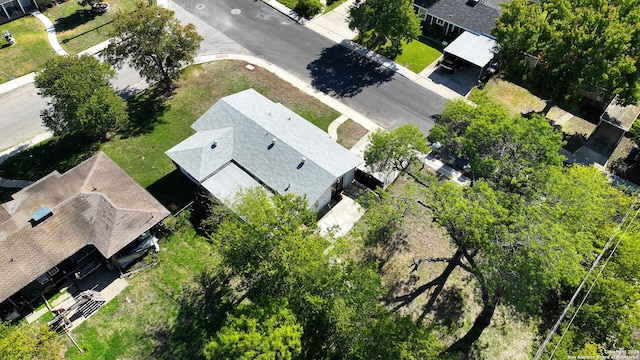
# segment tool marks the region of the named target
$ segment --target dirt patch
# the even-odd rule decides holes
[[[346,148],[349,149],[354,145],[364,136],[368,133],[367,129],[366,129],[359,124],[352,120],[349,119],[339,126],[337,130],[338,138],[337,142]]]

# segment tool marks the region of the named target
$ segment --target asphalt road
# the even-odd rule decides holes
[[[304,27],[260,1],[244,0],[199,0],[195,2],[187,0],[174,0],[174,2],[254,54],[288,71],[298,78],[306,81],[321,92],[334,96],[350,107],[386,128],[393,128],[406,123],[414,123],[427,133],[433,125],[433,115],[441,114],[445,101],[442,97],[404,78]],[[207,33],[201,35],[207,38]]]
[[[0,151],[28,140],[46,131],[41,126],[40,111],[46,107],[46,102],[39,96],[32,84],[28,84],[8,93],[0,95]]]

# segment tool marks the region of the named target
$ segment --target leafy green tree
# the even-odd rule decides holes
[[[539,317],[542,312],[542,304],[550,297],[559,298],[564,288],[575,288],[586,272],[584,264],[590,264],[594,253],[601,247],[614,229],[622,206],[630,204],[627,196],[610,186],[604,177],[594,169],[577,166],[566,169],[553,168],[547,182],[536,190],[536,196],[528,197],[495,189],[480,179],[473,187],[459,187],[451,183],[435,183],[427,193],[431,197],[430,204],[435,220],[447,230],[453,244],[458,250],[453,258],[424,258],[428,262],[444,261],[464,269],[474,277],[481,295],[482,309],[470,330],[461,338],[449,347],[448,352],[468,353],[474,343],[490,323],[497,305],[502,304],[512,308],[523,317]]]
[[[379,51],[390,58],[394,58],[402,53],[402,44],[417,39],[421,33],[419,20],[414,11],[412,1],[408,0],[356,0],[349,10],[349,29],[359,31],[358,40],[363,45],[375,51]]]
[[[235,217],[227,217],[212,236],[220,245],[220,251],[223,255],[225,264],[245,280],[244,286],[264,295],[279,295],[286,294],[292,286],[297,286],[294,279],[304,275],[305,270],[319,267],[323,260],[319,256],[331,243],[318,235],[315,215],[309,210],[306,199],[289,194],[285,196],[275,195],[271,196],[262,187],[255,187],[238,193],[232,208],[236,215],[245,221],[240,221]]]
[[[239,307],[232,313],[228,315],[224,325],[213,340],[208,343],[204,349],[205,358],[214,360],[225,359],[243,360],[258,359],[268,360],[270,359],[289,360],[297,357],[301,351],[301,342],[302,328],[297,322],[294,314],[287,306],[286,301],[274,301],[269,303],[264,307],[254,304]]]
[[[640,260],[637,255],[640,250],[640,245],[637,240],[638,232],[638,226],[634,219],[623,224],[622,231],[617,233],[619,242],[612,246],[603,258],[602,267],[596,268],[596,272],[587,281],[587,289],[583,290],[582,296],[589,294],[576,313],[576,307],[571,308],[566,319],[574,318],[570,327],[565,332],[567,320],[561,326],[561,330],[556,333],[542,355],[548,357],[562,358],[563,354],[596,355],[604,355],[603,349],[638,349],[640,345],[640,339],[634,335],[640,328],[640,286],[637,281],[640,276]]]
[[[112,35],[118,40],[111,43],[102,53],[103,57],[112,64],[121,66],[125,61],[139,72],[141,76],[153,83],[160,83],[164,88],[168,89],[173,81],[177,79],[183,66],[192,62],[196,52],[199,48],[202,38],[197,32],[193,24],[182,26],[172,10],[154,6],[149,7],[140,5],[136,10],[128,12],[121,11],[114,17]]]
[[[624,104],[635,104],[640,98],[640,58],[636,55],[640,44],[640,31],[636,30],[640,15],[640,0],[588,0],[577,3],[565,0],[550,0],[539,2],[516,0],[504,4],[502,16],[497,20],[493,33],[497,38],[500,50],[498,57],[501,68],[510,76],[531,86],[553,101],[562,104],[572,104],[586,93],[599,92],[607,101],[618,95]],[[532,70],[531,64],[537,64]]]
[[[310,212],[304,199],[299,197],[270,195],[262,188],[253,188],[239,193],[232,208],[238,217],[228,217],[219,224],[211,238],[219,244],[224,263],[238,276],[241,283],[238,289],[244,292],[247,300],[258,303],[275,299],[287,299],[288,305],[303,330],[301,341],[303,358],[382,359],[386,358],[411,359],[427,353],[434,357],[440,346],[430,332],[408,324],[384,307],[381,302],[383,291],[375,265],[355,261],[344,254],[346,244],[339,239],[330,242],[319,235],[315,215]],[[381,356],[370,350],[372,342],[379,342],[388,335],[390,340],[379,346]]]
[[[499,186],[511,190],[529,188],[545,174],[543,168],[562,164],[563,158],[559,153],[564,143],[561,132],[555,131],[545,118],[536,114],[529,119],[520,116],[512,117],[504,107],[486,99],[474,106],[459,100],[447,104],[433,131],[430,135],[434,141],[443,143],[442,151],[468,158],[471,166],[475,174],[493,181]]]
[[[41,359],[51,360],[62,359],[64,354],[61,339],[56,333],[50,330],[48,326],[35,324],[13,326],[6,323],[0,322],[0,352],[2,358],[8,360]]]
[[[370,139],[371,145],[365,150],[364,155],[365,162],[373,171],[387,173],[395,171],[408,172],[409,166],[413,163],[420,160],[420,156],[429,152],[429,147],[423,133],[414,124],[405,124],[391,131],[377,130],[370,135]]]
[[[40,95],[51,99],[49,108],[42,111],[41,115],[44,125],[58,135],[69,133],[81,133],[93,139],[104,138],[106,134],[128,119],[125,103],[111,86],[109,80],[115,76],[115,72],[109,64],[103,63],[94,57],[87,55],[79,56],[58,56],[46,63],[45,69],[37,74],[35,78],[35,85],[39,90]]]

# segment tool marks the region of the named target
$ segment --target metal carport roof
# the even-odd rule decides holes
[[[492,51],[496,44],[495,40],[485,35],[478,35],[468,31],[465,31],[443,50],[444,52],[455,56],[479,67],[484,68],[492,59],[494,55]]]

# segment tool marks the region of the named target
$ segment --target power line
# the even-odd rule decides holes
[[[640,212],[640,208],[639,207],[635,214],[631,220],[627,225],[622,235],[618,236],[618,240],[607,258],[601,267],[599,271],[591,285],[584,296],[563,332],[561,336],[551,354],[549,358],[550,359],[552,358],[563,339],[569,328],[572,324],[585,301],[593,288],[597,282],[604,269],[612,257],[623,238],[626,234],[631,225],[636,218]]]
[[[638,194],[616,229],[605,244],[601,252],[595,260],[585,276],[584,277],[565,308],[543,342],[538,349],[534,357],[534,360],[539,360],[543,352],[553,335],[557,330],[559,326],[564,319],[568,311],[571,307],[582,289],[588,278],[603,256],[613,241],[616,235],[620,230],[640,198],[640,194]]]

